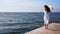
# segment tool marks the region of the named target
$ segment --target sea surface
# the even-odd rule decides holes
[[[30,31],[35,29],[39,27],[42,27],[44,23],[43,18],[44,13],[42,12],[0,12],[0,34],[23,34]],[[50,23],[60,23],[60,12],[52,12],[50,15]]]

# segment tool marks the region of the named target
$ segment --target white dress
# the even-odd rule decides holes
[[[44,24],[49,24],[49,16],[50,12],[48,12],[44,11]]]

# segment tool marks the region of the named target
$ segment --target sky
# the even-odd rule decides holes
[[[59,12],[60,10],[60,6],[59,8],[60,4],[60,0],[0,0],[0,12],[43,12],[44,9],[43,8],[44,5],[50,5],[54,8],[53,12]]]

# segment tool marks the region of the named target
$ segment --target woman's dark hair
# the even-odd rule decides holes
[[[50,12],[50,8],[46,5],[44,5],[45,11]]]

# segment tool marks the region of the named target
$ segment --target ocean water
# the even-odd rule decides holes
[[[43,14],[45,13],[41,12],[0,12],[0,34],[23,34],[30,31],[39,27],[42,27],[44,23],[43,20]],[[50,19],[50,23],[60,23],[60,12],[53,12],[52,14],[51,12]]]

